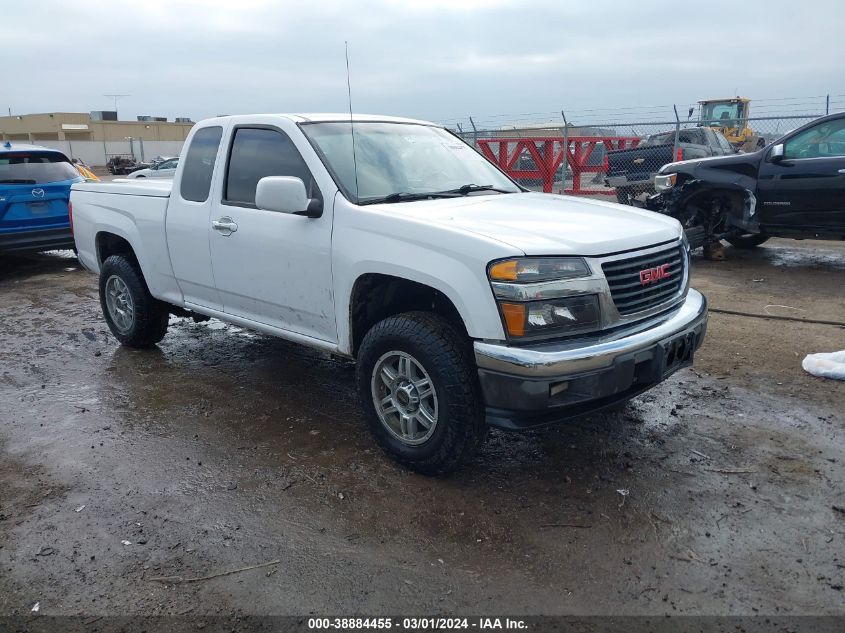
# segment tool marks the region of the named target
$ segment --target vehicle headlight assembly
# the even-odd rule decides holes
[[[504,282],[531,283],[544,281],[568,279],[591,276],[590,270],[583,258],[575,257],[548,257],[544,258],[518,258],[499,261],[489,265],[488,274],[491,281]]]
[[[654,186],[656,191],[660,192],[669,190],[673,188],[677,181],[677,174],[658,174],[654,179]]]
[[[488,273],[508,337],[514,339],[526,339],[568,335],[601,329],[599,298],[593,287],[586,287],[592,274],[590,267],[582,257],[543,257],[539,258],[517,258],[493,262],[488,268]]]
[[[597,330],[600,325],[600,314],[598,296],[594,294],[555,299],[518,303],[500,302],[499,305],[509,336],[517,338],[526,338],[534,336],[565,335]]]

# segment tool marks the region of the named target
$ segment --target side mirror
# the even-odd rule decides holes
[[[769,160],[772,162],[780,162],[784,157],[784,144],[778,144],[771,147],[769,155]]]
[[[264,210],[310,217],[319,217],[322,213],[322,204],[320,200],[308,198],[304,183],[300,178],[285,176],[268,176],[260,179],[257,183],[255,201],[257,208]]]

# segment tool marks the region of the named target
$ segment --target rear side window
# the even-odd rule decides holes
[[[667,144],[674,142],[674,132],[667,132],[650,136],[644,141],[639,144],[645,146],[651,146]]]
[[[80,178],[80,174],[75,167],[60,154],[31,152],[22,152],[18,153],[9,153],[0,155],[0,184],[10,184],[33,185],[64,181]]]
[[[217,152],[222,135],[222,127],[215,126],[201,129],[194,134],[183,165],[180,191],[182,199],[198,202],[204,202],[208,199]]]
[[[259,180],[266,176],[293,176],[301,179],[305,185],[307,194],[311,198],[322,198],[310,171],[293,143],[287,135],[279,130],[262,128],[238,128],[235,132],[229,159],[224,196],[224,201],[231,204],[254,207],[256,187]]]
[[[701,130],[681,130],[678,135],[679,142],[693,144],[706,145],[707,143]],[[673,143],[674,141],[674,134],[672,134],[670,138]]]

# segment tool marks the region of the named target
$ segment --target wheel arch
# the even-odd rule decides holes
[[[440,315],[456,326],[462,332],[468,336],[468,326],[456,302],[451,296],[449,290],[407,276],[376,272],[366,272],[357,276],[352,286],[348,308],[348,348],[351,356],[356,356],[362,340],[371,327],[385,318],[406,312],[417,311],[429,312]]]
[[[98,266],[101,268],[106,259],[110,256],[118,254],[127,255],[137,261],[137,256],[136,251],[127,237],[119,233],[112,230],[100,230],[95,237],[95,246]]]

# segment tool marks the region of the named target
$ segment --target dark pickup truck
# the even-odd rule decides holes
[[[845,112],[820,118],[787,134],[767,147],[752,153],[687,161],[665,165],[655,178],[656,194],[647,198],[647,208],[669,215],[679,220],[684,227],[692,247],[705,245],[705,251],[723,239],[739,248],[753,248],[773,236],[801,239],[845,239]]]
[[[674,130],[649,136],[633,148],[607,152],[605,184],[609,187],[615,188],[618,202],[629,205],[635,197],[643,193],[654,193],[653,179],[661,167],[667,164],[684,160],[733,154],[737,152],[722,134],[706,127],[681,129],[678,133],[678,143],[676,148]]]

